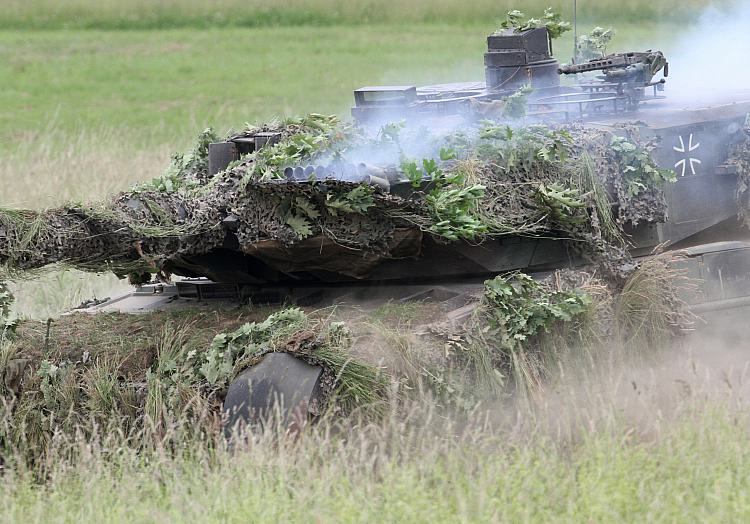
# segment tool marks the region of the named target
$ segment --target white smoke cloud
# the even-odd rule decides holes
[[[750,90],[750,2],[744,0],[722,7],[710,6],[703,12],[697,25],[689,28],[685,35],[679,39],[674,52],[668,57],[670,62],[669,92],[679,94],[722,92],[744,89]]]

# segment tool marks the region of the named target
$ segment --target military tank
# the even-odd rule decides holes
[[[376,129],[396,120],[432,129],[454,129],[506,111],[514,96],[523,95],[523,126],[542,124],[601,132],[614,137],[633,130],[653,145],[653,157],[658,167],[676,172],[676,182],[665,185],[659,201],[646,201],[642,206],[663,206],[658,212],[641,209],[650,220],[623,221],[628,256],[635,261],[651,255],[656,248],[683,251],[679,265],[702,284],[685,295],[695,313],[741,311],[750,304],[750,237],[741,224],[737,166],[728,161],[732,147],[743,140],[750,108],[750,90],[735,90],[700,104],[664,96],[669,66],[662,52],[650,51],[609,55],[586,62],[561,66],[553,56],[550,35],[545,27],[523,31],[507,30],[488,36],[484,82],[425,86],[370,86],[355,90],[352,117],[360,127]],[[388,231],[387,245],[378,253],[367,253],[315,233],[290,243],[271,238],[243,240],[238,232],[243,217],[220,205],[215,211],[214,243],[202,250],[179,249],[159,266],[162,272],[183,277],[174,283],[166,281],[140,285],[133,293],[86,307],[87,312],[119,311],[136,312],[200,305],[215,307],[228,302],[324,304],[344,300],[378,299],[427,300],[445,303],[448,317],[465,314],[463,297],[481,288],[485,279],[520,270],[540,279],[556,269],[583,266],[591,261],[560,238],[525,233],[489,235],[480,242],[472,238],[437,238],[424,229],[403,224]],[[258,417],[282,396],[286,416],[305,411],[319,397],[322,368],[283,353],[273,353],[235,378],[223,403],[231,424]],[[311,186],[328,193],[341,182],[371,186],[384,204],[421,199],[436,181],[424,172],[416,181],[402,169],[365,162],[353,163],[330,159],[328,163],[277,166],[283,174],[262,187],[288,186],[303,195]],[[209,179],[284,141],[283,131],[257,128],[208,144],[206,173]],[[144,203],[131,198],[124,205],[139,213]],[[376,222],[356,222],[352,228],[377,227]],[[588,74],[598,75],[569,82],[568,77]]]

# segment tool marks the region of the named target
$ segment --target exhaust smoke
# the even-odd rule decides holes
[[[727,93],[743,89],[750,89],[750,33],[750,2],[736,2],[731,5],[723,8],[712,5],[701,14],[698,24],[690,29],[688,33],[678,40],[675,51],[669,55],[671,69],[668,91],[670,97],[691,98],[691,102],[695,103],[695,97],[699,96],[701,100],[716,100]]]

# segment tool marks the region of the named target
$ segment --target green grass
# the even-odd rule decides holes
[[[4,79],[0,100],[0,152],[27,141],[45,142],[45,132],[51,127],[72,135],[84,131],[91,134],[88,146],[97,150],[97,134],[115,135],[135,150],[151,149],[156,144],[183,144],[202,128],[211,124],[222,130],[252,120],[264,120],[276,115],[294,115],[313,111],[346,115],[353,101],[352,91],[359,86],[383,83],[421,84],[483,79],[482,55],[487,34],[496,26],[489,22],[470,26],[447,25],[336,27],[283,27],[279,28],[146,31],[12,31],[0,32],[0,77]],[[677,26],[658,27],[654,24],[623,25],[617,48],[667,47]],[[563,39],[555,45],[562,61],[569,55],[570,39]]]
[[[43,130],[51,121],[66,131],[112,129],[121,132],[142,146],[157,141],[182,140],[210,124],[223,128],[242,125],[246,121],[313,111],[347,113],[355,87],[378,82],[428,82],[475,78],[482,76],[482,49],[487,29],[434,26],[408,30],[389,26],[359,30],[347,27],[321,28],[236,29],[195,31],[188,30],[133,32],[0,32],[0,76],[5,79],[0,98],[0,138],[16,140],[29,131]]]
[[[196,0],[129,0],[125,2],[114,0],[5,0],[0,15],[0,29],[163,29],[179,27],[203,28],[214,27],[263,27],[267,26],[399,23],[449,23],[458,24],[484,22],[501,18],[510,9],[517,8],[539,16],[545,7],[551,6],[569,16],[572,10],[572,2],[563,0],[529,0],[522,2],[510,0],[413,0],[409,2],[395,2],[388,0],[347,1],[343,0],[215,0],[211,2]],[[644,0],[630,0],[623,2],[614,0],[578,1],[579,15],[583,21],[608,17],[618,22],[668,18],[688,22],[693,16],[691,11],[706,6],[701,0],[663,0],[657,3]],[[731,0],[721,0],[715,4],[727,4]]]
[[[114,432],[102,431],[101,440],[58,442],[50,457],[49,475],[41,482],[25,469],[0,465],[0,513],[4,522],[267,522],[621,522],[746,521],[750,515],[750,457],[748,408],[740,402],[747,380],[728,370],[717,371],[707,387],[690,360],[677,366],[635,368],[615,376],[601,389],[593,377],[571,378],[549,387],[536,408],[499,402],[491,410],[456,419],[428,400],[414,408],[413,418],[397,414],[376,425],[342,428],[321,424],[294,440],[269,433],[258,436],[241,452],[190,447],[174,454],[163,448],[133,449]],[[314,111],[347,114],[353,88],[378,83],[425,83],[481,79],[484,38],[513,2],[437,0],[348,2],[341,0],[166,0],[158,3],[145,0],[4,0],[0,12],[0,206],[46,207],[72,199],[97,199],[162,172],[171,151],[183,149],[200,129],[210,124],[221,130],[252,120]],[[578,1],[583,26],[614,24],[619,30],[616,49],[669,48],[684,21],[692,20],[703,1]],[[124,289],[111,279],[57,271],[35,281],[16,283],[17,311],[42,319],[93,295],[110,295]],[[399,330],[376,341],[394,352],[408,345],[408,325],[415,311],[391,305],[376,311],[384,330],[394,322]],[[531,13],[550,3],[568,8],[571,2],[524,1]],[[742,366],[747,357],[710,354],[710,358]],[[572,44],[569,38],[554,44],[563,62]],[[106,335],[133,339],[123,324]],[[96,333],[88,333],[77,342],[96,344]]]
[[[750,515],[750,454],[747,405],[729,409],[730,398],[739,399],[746,389],[735,373],[724,377],[726,385],[701,385],[704,368],[688,371],[689,361],[658,368],[621,370],[605,381],[569,379],[549,390],[540,404],[533,406],[496,405],[488,414],[490,422],[478,411],[467,420],[453,417],[427,400],[372,425],[322,423],[306,429],[298,438],[282,437],[273,428],[253,436],[248,443],[229,453],[219,442],[214,450],[188,445],[174,450],[156,445],[140,451],[123,445],[116,432],[102,432],[100,440],[60,439],[51,447],[43,488],[29,469],[8,468],[0,485],[0,509],[6,522],[595,522],[744,522]]]
[[[404,457],[394,457],[370,447],[364,454],[352,443],[325,442],[314,451],[308,441],[296,448],[283,447],[284,455],[266,444],[237,456],[223,455],[211,460],[186,459],[152,466],[138,464],[135,459],[121,467],[104,466],[97,460],[54,478],[47,490],[36,489],[29,481],[5,480],[0,495],[4,518],[9,522],[331,522],[601,522],[740,522],[750,517],[750,479],[744,471],[750,464],[747,435],[726,421],[708,420],[713,426],[710,431],[690,427],[674,432],[657,445],[626,445],[616,437],[596,436],[570,454],[538,443],[516,449],[494,441],[491,452],[473,442],[444,444],[435,439]]]

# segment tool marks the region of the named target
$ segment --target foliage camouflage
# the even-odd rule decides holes
[[[535,280],[523,273],[517,272],[486,281],[475,312],[467,322],[457,327],[449,324],[435,329],[446,342],[451,361],[431,370],[431,377],[438,377],[439,390],[448,393],[445,402],[471,405],[482,392],[491,392],[494,397],[511,393],[535,394],[543,390],[562,362],[581,357],[590,362],[599,362],[628,355],[647,356],[642,351],[679,345],[682,336],[693,328],[695,318],[680,297],[679,289],[690,289],[695,283],[673,266],[678,255],[669,253],[652,257],[639,265],[621,286],[591,270],[559,270],[543,280]],[[446,369],[462,369],[464,374],[446,373]],[[459,395],[467,381],[472,389]]]
[[[12,319],[11,307],[14,299],[13,295],[4,282],[0,281],[0,338],[4,338],[8,332],[13,330],[17,322]]]
[[[635,128],[622,128],[621,136],[576,125],[549,126],[533,125],[510,126],[487,121],[442,136],[386,125],[375,137],[351,123],[340,123],[335,117],[312,114],[302,118],[246,127],[244,134],[273,130],[282,133],[280,142],[247,155],[216,176],[207,175],[207,144],[216,137],[209,129],[200,134],[193,149],[185,156],[176,156],[164,176],[96,205],[77,204],[40,212],[0,209],[0,262],[9,272],[34,269],[57,263],[91,271],[110,271],[142,281],[158,271],[168,275],[183,257],[203,254],[223,245],[228,237],[235,239],[239,250],[251,254],[258,241],[271,240],[290,250],[309,237],[321,237],[362,256],[339,270],[361,277],[378,262],[393,256],[399,232],[432,235],[443,241],[468,240],[479,242],[486,238],[511,235],[550,236],[571,240],[573,247],[614,273],[628,264],[620,233],[623,224],[666,219],[663,183],[674,180],[674,172],[657,169],[650,155],[656,144],[641,139]],[[383,192],[380,188],[331,178],[303,183],[284,183],[283,168],[304,163],[331,165],[374,151],[388,159],[381,163],[383,169],[399,172],[418,186],[413,196],[406,198]],[[230,216],[237,226],[228,232],[221,222]],[[412,158],[411,151],[419,151],[422,157]]]
[[[728,163],[737,169],[738,177],[738,186],[736,196],[740,216],[739,217],[744,223],[746,227],[750,227],[750,195],[750,116],[749,114],[744,127],[744,138],[731,149]]]
[[[516,273],[507,277],[496,277],[486,282],[484,296],[487,314],[486,316],[487,326],[493,337],[498,348],[507,353],[522,350],[526,341],[543,331],[548,332],[554,322],[558,321],[569,322],[586,311],[591,304],[591,298],[579,290],[563,291],[548,291],[538,282],[523,273]]]
[[[549,32],[550,38],[554,39],[558,38],[566,32],[571,30],[572,26],[569,22],[563,21],[561,15],[553,11],[552,8],[548,7],[541,18],[527,18],[523,12],[514,9],[506,13],[506,20],[501,23],[501,29],[506,30],[510,29],[519,32],[542,27],[546,27]]]
[[[3,342],[4,373],[15,424],[5,442],[16,442],[23,435],[35,435],[27,449],[33,455],[49,443],[55,428],[71,431],[111,410],[111,416],[122,418],[124,428],[140,428],[147,420],[159,435],[171,424],[200,425],[218,430],[218,407],[228,383],[237,372],[270,351],[286,351],[324,367],[325,389],[347,413],[367,405],[381,411],[391,380],[406,394],[423,381],[449,404],[470,406],[482,389],[460,386],[466,374],[498,391],[514,384],[540,384],[551,359],[587,337],[604,340],[618,329],[601,314],[614,309],[602,306],[632,282],[633,268],[624,246],[622,227],[629,222],[665,220],[663,188],[675,175],[657,168],[650,156],[655,144],[643,140],[635,129],[623,127],[617,134],[577,126],[509,125],[487,121],[439,136],[397,125],[384,126],[376,135],[332,117],[315,115],[245,128],[241,133],[280,131],[281,140],[230,165],[225,171],[209,177],[206,145],[216,137],[210,129],[202,132],[188,155],[176,156],[165,175],[97,205],[71,205],[48,211],[0,210],[0,260],[11,275],[57,262],[92,271],[110,270],[142,281],[159,271],[165,278],[180,257],[204,253],[223,244],[230,234],[247,253],[261,240],[273,240],[291,249],[310,237],[325,238],[360,252],[365,267],[391,256],[396,232],[406,230],[447,242],[466,240],[475,242],[508,235],[553,236],[570,242],[610,277],[617,273],[620,284],[606,284],[590,275],[539,284],[520,274],[488,282],[474,322],[447,342],[457,349],[445,359],[431,358],[413,363],[414,375],[395,368],[386,370],[353,354],[351,326],[312,319],[297,309],[280,311],[264,319],[207,325],[205,329],[168,324],[149,338],[128,335],[134,354],[117,360],[93,341],[70,352],[55,353],[55,322],[50,341],[41,325],[30,338],[28,322],[21,325],[17,342]],[[285,182],[283,168],[301,164],[329,165],[375,151],[388,161],[380,162],[381,169],[397,171],[413,184],[414,195],[408,198],[385,193],[379,187],[332,179],[301,183]],[[123,316],[102,315],[96,322],[144,323],[143,318],[126,322]],[[667,315],[653,329],[672,327],[677,320]],[[232,215],[238,226],[228,233],[221,222]],[[82,322],[77,314],[58,323]],[[87,331],[102,333],[108,330],[98,326]]]
[[[1,412],[13,421],[11,427],[0,427],[0,464],[10,448],[22,449],[31,462],[41,459],[55,432],[93,434],[100,427],[114,424],[134,443],[145,437],[144,428],[152,428],[149,438],[160,438],[168,429],[184,436],[194,428],[203,426],[201,433],[211,441],[221,429],[221,405],[230,380],[239,372],[272,351],[288,352],[325,369],[321,384],[323,396],[317,412],[380,414],[383,408],[389,380],[377,366],[352,357],[349,351],[353,338],[345,324],[311,316],[296,308],[279,310],[263,319],[263,313],[251,308],[208,313],[198,311],[138,315],[110,314],[72,314],[53,321],[48,332],[46,324],[28,320],[20,324],[18,337],[13,340],[0,339],[0,388],[2,392]]]
[[[21,321],[16,338],[0,341],[0,386],[3,390],[3,416],[13,424],[0,430],[0,456],[11,449],[22,449],[29,462],[40,460],[56,433],[88,435],[112,423],[135,445],[147,445],[143,439],[183,438],[212,440],[221,430],[220,406],[232,378],[270,352],[286,352],[323,368],[321,403],[310,407],[316,413],[353,414],[378,418],[389,405],[396,410],[401,402],[428,392],[443,404],[468,409],[485,399],[519,391],[537,392],[551,376],[557,362],[586,347],[589,359],[610,359],[637,333],[641,334],[635,345],[645,347],[643,340],[660,340],[684,326],[674,291],[679,277],[662,258],[653,260],[635,272],[621,293],[586,271],[561,271],[538,283],[520,272],[486,281],[483,295],[475,298],[476,313],[465,323],[447,327],[435,321],[436,313],[425,303],[409,314],[408,330],[422,332],[401,348],[389,348],[402,361],[398,363],[362,343],[372,331],[372,315],[338,317],[326,312],[305,312],[296,308],[269,312],[248,307],[211,311],[156,312],[137,315],[104,313],[93,315],[72,313],[48,324],[30,320]],[[399,315],[398,309],[384,310],[383,326],[394,324],[390,315]]]
[[[586,61],[601,58],[607,54],[607,46],[615,36],[615,31],[612,27],[604,28],[597,26],[592,31],[587,34],[578,36],[576,47],[576,58],[580,61]]]

